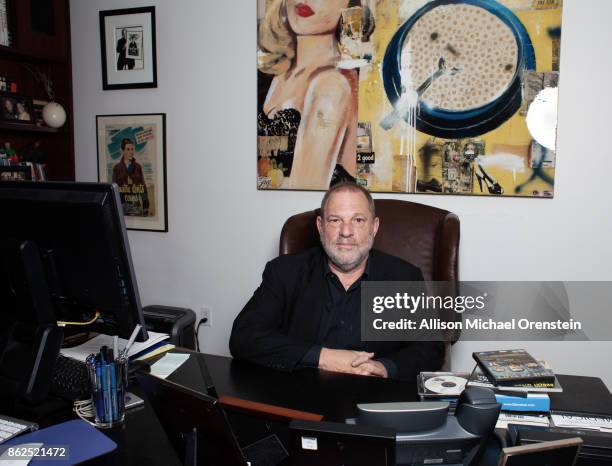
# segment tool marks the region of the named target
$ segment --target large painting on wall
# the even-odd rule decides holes
[[[324,190],[338,181],[353,180],[375,192],[428,193],[504,196],[554,197],[557,110],[562,0],[258,0],[258,127],[257,182],[260,189]]]

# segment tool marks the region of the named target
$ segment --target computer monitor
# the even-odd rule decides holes
[[[0,182],[0,212],[3,219],[0,233],[0,373],[15,360],[5,354],[13,348],[13,354],[23,354],[12,342],[29,343],[34,356],[20,370],[28,376],[31,392],[37,375],[46,378],[50,366],[59,351],[56,321],[86,322],[92,319],[97,310],[101,315],[92,325],[82,328],[128,339],[136,324],[144,326],[136,339],[143,342],[148,336],[146,330],[117,186],[103,183]]]
[[[161,424],[183,465],[188,466],[206,466],[213,465],[236,466],[275,466],[284,464],[288,454],[285,448],[276,435],[269,435],[251,444],[241,447],[222,406],[217,398],[186,387],[172,381],[141,372],[137,374],[139,385],[143,389]],[[205,362],[200,368],[205,368]]]

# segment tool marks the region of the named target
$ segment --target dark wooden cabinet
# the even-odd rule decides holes
[[[42,85],[35,77],[36,70],[43,72],[51,78],[56,101],[63,106],[67,115],[66,123],[60,129],[0,121],[0,145],[8,141],[20,156],[36,143],[40,142],[40,150],[46,154],[47,175],[50,180],[75,180],[74,159],[73,114],[69,0],[7,0],[9,19],[9,26],[14,41],[10,47],[0,46],[0,74],[18,85],[17,94],[36,100],[49,101],[48,97]]]

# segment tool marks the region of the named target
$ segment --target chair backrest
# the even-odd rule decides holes
[[[458,282],[458,253],[460,233],[459,220],[456,215],[448,211],[412,202],[388,199],[375,199],[376,214],[380,219],[380,227],[374,243],[374,248],[401,258],[419,267],[426,280]],[[292,216],[285,223],[281,232],[279,250],[280,255],[299,252],[320,244],[319,236],[316,226],[316,218],[320,212],[320,208]]]

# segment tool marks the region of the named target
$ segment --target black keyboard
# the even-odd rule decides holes
[[[64,399],[71,401],[85,399],[90,397],[90,388],[87,368],[85,363],[59,355],[54,368],[50,391],[52,394]]]

